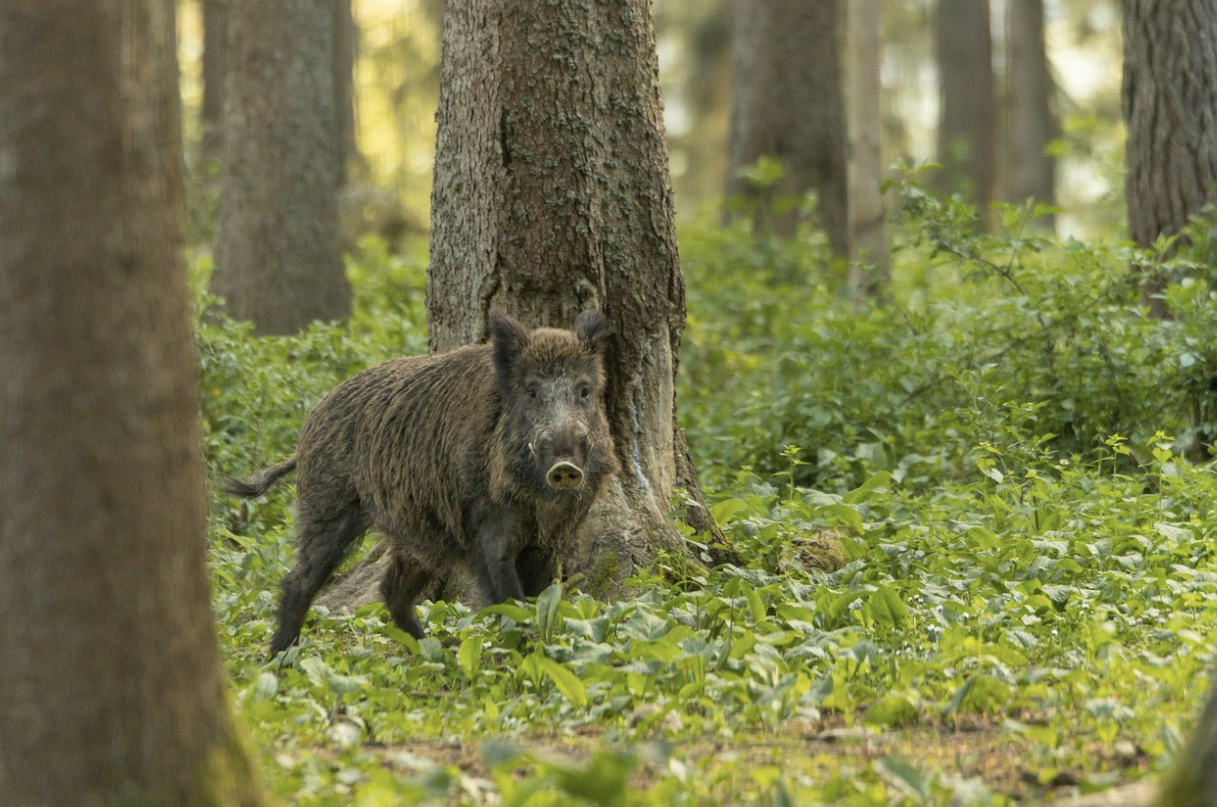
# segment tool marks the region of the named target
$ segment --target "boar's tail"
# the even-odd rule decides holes
[[[244,480],[240,480],[230,477],[219,485],[224,492],[244,498],[249,498],[262,495],[278,480],[295,469],[297,464],[297,455],[293,454],[286,460],[263,470]]]

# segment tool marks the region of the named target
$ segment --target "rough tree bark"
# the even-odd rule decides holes
[[[1012,203],[1020,204],[1031,198],[1042,204],[1055,204],[1055,159],[1049,152],[1049,145],[1060,136],[1060,127],[1052,103],[1055,87],[1045,43],[1043,0],[1018,0],[1008,4],[1007,23],[1007,68],[1006,73],[1007,161],[1005,197]],[[1054,226],[1054,216],[1044,219],[1048,227]]]
[[[0,567],[0,689],[7,700],[0,721],[0,803],[19,805],[259,805],[264,803],[229,715],[212,621],[206,573],[204,475],[199,449],[197,388],[183,253],[183,193],[173,1],[161,0],[0,0],[0,299]]]
[[[995,199],[996,173],[996,111],[992,65],[992,49],[989,0],[939,0],[936,18],[936,49],[940,88],[940,110],[938,140],[938,161],[943,167],[939,188],[946,193],[958,193],[977,206],[982,221],[988,221],[987,205]]]
[[[675,421],[675,376],[685,308],[660,105],[654,35],[647,0],[597,4],[461,0],[446,7],[433,209],[428,310],[432,350],[445,350],[485,338],[488,307],[496,305],[530,323],[570,326],[580,308],[603,309],[616,329],[609,357],[608,413],[624,469],[592,530],[589,558],[613,560],[618,578],[650,560],[657,550],[678,548],[668,517],[669,501],[676,487],[696,487],[696,480],[678,476],[679,430]]]
[[[1128,129],[1126,185],[1130,237],[1141,247],[1148,247],[1161,235],[1176,235],[1192,216],[1217,197],[1217,5],[1193,0],[1124,0],[1124,48],[1123,113]],[[1165,314],[1164,302],[1157,296],[1165,286],[1165,278],[1155,276],[1146,279],[1146,298],[1154,315]]]
[[[350,299],[341,256],[338,204],[338,130],[335,111],[334,72],[332,68],[334,0],[234,0],[230,6],[229,66],[224,117],[224,148],[212,291],[226,300],[228,313],[237,319],[252,320],[259,334],[291,334],[316,320],[344,319],[350,312]]]
[[[431,348],[437,352],[485,339],[489,307],[497,306],[531,324],[570,327],[580,309],[599,308],[617,329],[609,353],[607,410],[623,469],[585,525],[581,555],[565,565],[568,573],[584,574],[583,588],[603,595],[662,550],[683,552],[683,544],[668,515],[671,496],[680,487],[694,497],[685,517],[693,528],[720,536],[701,501],[696,476],[675,417],[675,378],[685,307],[658,90],[655,45],[647,0],[592,5],[513,0],[451,0],[446,8],[433,207],[428,305]],[[319,602],[331,606],[353,606],[377,599],[378,564],[374,556]],[[738,559],[726,549],[715,560]]]
[[[846,255],[848,250],[847,222],[846,131],[837,40],[837,0],[798,2],[791,0],[734,0],[732,30],[733,63],[728,172],[726,188],[727,195],[754,199],[758,202],[757,229],[783,236],[793,235],[799,222],[797,209],[781,212],[772,208],[772,200],[797,198],[814,189],[818,197],[818,214],[836,255]],[[744,175],[762,157],[778,158],[784,169],[784,178],[773,187],[757,189]]]
[[[890,292],[891,273],[889,247],[884,225],[885,213],[880,187],[883,179],[881,152],[882,123],[880,101],[882,87],[880,74],[882,53],[880,0],[852,0],[847,9],[848,90],[846,94],[849,140],[848,189],[849,257],[853,261],[870,265],[866,272],[857,265],[851,266],[849,277],[851,295],[856,304],[884,299]]]

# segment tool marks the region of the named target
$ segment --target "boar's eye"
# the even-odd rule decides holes
[[[526,389],[529,399],[536,399],[538,395],[537,387],[531,386]]]
[[[590,395],[590,385],[584,383],[579,386],[579,394],[581,399],[587,399]]]

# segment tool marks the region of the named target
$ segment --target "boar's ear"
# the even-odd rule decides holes
[[[491,309],[489,317],[489,329],[492,348],[493,360],[500,378],[505,378],[509,376],[521,351],[529,339],[530,331],[526,326],[499,309]]]
[[[609,337],[613,332],[612,326],[607,319],[599,310],[585,310],[576,318],[575,331],[580,341],[594,352],[603,353]]]

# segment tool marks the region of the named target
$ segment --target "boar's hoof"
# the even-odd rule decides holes
[[[581,469],[569,462],[562,461],[554,464],[547,473],[548,484],[553,488],[560,490],[568,490],[578,488],[583,482],[583,473]]]

